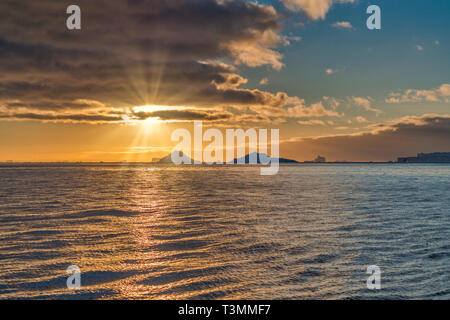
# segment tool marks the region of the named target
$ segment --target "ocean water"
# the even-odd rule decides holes
[[[260,176],[258,166],[203,167],[199,166],[183,167],[145,164],[127,165],[1,165],[0,170],[0,299],[20,298],[59,299],[450,299],[450,165],[349,164],[345,165],[282,165],[277,176]],[[72,264],[81,268],[81,289],[74,291],[66,289],[67,269]],[[381,290],[369,290],[366,285],[368,265],[377,265],[381,270]]]

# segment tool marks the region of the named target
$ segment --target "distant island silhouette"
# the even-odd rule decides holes
[[[172,158],[172,154],[174,154],[178,153],[180,158],[182,158],[184,163],[193,163],[193,160],[189,157],[185,155],[182,151],[173,151],[173,152],[166,156],[162,158],[158,161],[158,163],[165,164],[173,164]]]
[[[283,158],[279,158],[279,163],[283,164],[377,164],[391,164],[424,163],[422,164],[431,163],[450,163],[450,152],[435,152],[433,153],[420,153],[416,156],[406,157],[398,157],[396,161],[327,161],[325,157],[319,155],[313,160],[300,162],[295,160]],[[9,160],[7,161],[0,161],[0,165],[3,167],[14,166],[14,167],[22,164],[39,164],[43,165],[50,164],[59,164],[63,165],[78,164],[102,164],[106,165],[115,164],[132,164],[134,162],[120,161],[111,162],[107,161],[102,161],[84,162],[80,161],[74,162],[67,161],[41,162],[25,162]],[[235,158],[227,164],[235,164],[239,162],[245,164],[249,164],[252,156],[256,158],[258,164],[266,164],[272,160],[267,154],[255,152],[240,158]],[[136,162],[137,163],[169,164],[173,164],[172,159],[172,153],[179,152],[179,156],[183,159],[185,163],[194,163],[194,160],[187,156],[181,151],[175,151],[160,159],[155,159],[151,162]]]
[[[244,157],[232,159],[234,160],[226,164],[236,164],[238,163],[249,164],[250,160],[253,156],[257,160],[256,163],[259,164],[266,164],[273,159],[266,154],[261,153],[254,152],[256,153],[248,154]],[[166,156],[160,159],[157,163],[164,164],[172,164],[172,154],[178,152],[180,157],[184,160],[185,163],[192,163],[194,162],[190,157],[186,156],[183,152],[179,151],[174,151]],[[284,158],[279,158],[279,163],[298,163],[298,161]]]
[[[437,152],[433,153],[420,153],[415,157],[401,157],[397,159],[398,164],[399,163],[450,163],[450,152]]]
[[[289,163],[293,164],[298,163],[314,164],[333,163],[382,163],[450,163],[450,152],[435,152],[433,153],[420,153],[414,157],[400,157],[395,161],[376,162],[370,161],[365,162],[353,161],[336,161],[328,162],[325,157],[318,155],[314,160],[299,162],[295,160],[283,158],[279,158],[279,163]],[[245,155],[244,157],[236,158],[226,164],[235,164],[239,163],[244,164],[249,164],[252,157],[256,159],[256,164],[266,164],[272,160],[267,154],[254,152],[254,153]],[[195,163],[192,159],[181,152],[182,151],[173,151],[172,153],[162,158],[157,163],[165,164],[172,164],[171,154],[175,152],[179,152],[180,157],[184,159],[186,163]]]
[[[252,157],[256,159],[257,164],[266,164],[272,160],[274,159],[270,157],[267,154],[254,152],[255,153],[249,154],[245,156],[240,158],[236,158],[230,163],[234,164],[239,163],[249,164]],[[298,161],[290,159],[280,158],[278,158],[278,162],[281,163],[298,163]]]

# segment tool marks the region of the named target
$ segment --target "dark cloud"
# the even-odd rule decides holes
[[[164,121],[168,120],[191,121],[197,120],[206,121],[221,121],[230,120],[233,118],[233,114],[228,112],[189,110],[161,110],[150,112],[146,112],[142,111],[138,112],[130,111],[112,110],[110,111],[99,109],[100,112],[96,114],[90,114],[80,113],[76,114],[72,113],[26,112],[6,112],[0,113],[0,119],[15,120],[31,120],[52,121],[75,122],[103,123],[114,122],[121,122],[125,121],[125,115],[130,120],[145,120],[151,118],[157,118]],[[84,103],[89,104],[89,100]],[[83,105],[81,101],[79,106]]]
[[[29,0],[22,1],[6,0],[1,3],[2,20],[0,26],[11,39],[21,43],[48,44],[54,47],[101,52],[115,52],[123,56],[136,57],[145,52],[160,53],[152,58],[161,61],[171,61],[175,60],[190,61],[206,58],[220,57],[227,53],[224,44],[237,40],[256,43],[261,40],[261,34],[270,31],[275,32],[280,29],[278,15],[274,9],[268,6],[262,6],[249,1],[235,0],[220,1],[208,0],[153,0],[131,1],[118,0],[114,1],[104,0],[91,1],[87,0],[76,1],[82,10],[82,30],[78,32],[68,32],[65,26],[66,8],[73,2],[45,0],[37,2]]]
[[[288,156],[303,160],[312,160],[319,154],[327,157],[328,160],[369,161],[386,161],[393,160],[401,156],[411,156],[421,152],[435,152],[439,151],[450,152],[450,115],[441,116],[439,115],[425,115],[423,116],[406,117],[392,124],[375,126],[372,132],[349,135],[330,136],[317,138],[308,138],[298,139],[294,141],[286,141],[281,144],[280,149],[286,151]]]
[[[89,109],[104,108],[105,105],[97,101],[86,100],[80,99],[81,100],[67,101],[62,101],[56,102],[51,100],[49,101],[43,100],[33,103],[26,103],[18,101],[10,101],[4,102],[3,107],[10,110],[15,109],[28,109],[51,110],[79,109]]]
[[[0,113],[0,119],[15,120],[30,120],[53,121],[76,122],[104,123],[109,122],[119,122],[123,120],[122,116],[103,115],[99,114],[95,115],[85,114],[57,114],[23,113]]]
[[[268,92],[238,88],[247,81],[238,75],[233,65],[245,64],[251,66],[269,65],[277,69],[282,66],[281,56],[274,48],[288,41],[280,35],[280,17],[273,7],[242,0],[155,0],[115,1],[103,0],[93,1],[81,0],[77,2],[82,12],[82,30],[69,32],[66,27],[66,7],[73,3],[66,1],[26,1],[5,0],[0,2],[0,63],[2,70],[0,77],[0,107],[8,109],[27,108],[31,111],[86,108],[86,104],[80,105],[77,100],[94,100],[106,107],[127,107],[150,104],[161,105],[178,105],[196,107],[215,107],[225,105],[252,105],[280,109],[286,105],[288,96],[284,93],[273,94]],[[228,62],[227,64],[214,62],[219,60]]]
[[[192,110],[159,110],[161,111],[147,112],[137,112],[133,113],[134,117],[140,120],[144,120],[150,118],[158,118],[162,120],[194,120],[211,121],[224,120],[231,119],[233,115],[227,112],[207,112]]]

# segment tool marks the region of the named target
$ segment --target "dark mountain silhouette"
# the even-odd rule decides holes
[[[182,157],[185,163],[189,164],[190,162],[192,165],[193,161],[190,157],[189,157],[185,155],[184,154],[182,151],[173,151],[173,152],[166,156],[160,159],[158,163],[167,164],[173,164],[172,158],[172,154],[177,153],[179,153],[180,157]]]
[[[398,164],[399,163],[450,163],[450,152],[437,152],[433,153],[424,154],[426,153],[420,153],[415,157],[401,157],[397,159]]]
[[[241,158],[236,158],[231,162],[227,162],[230,164],[237,164],[239,159],[243,162],[241,163],[249,164],[250,162],[251,155],[255,155],[253,156],[256,157],[258,165],[259,164],[264,164],[270,162],[272,158],[270,158],[267,154],[254,152],[256,153],[249,154]],[[158,161],[158,163],[165,164],[172,164],[173,162],[171,156],[174,153],[178,152],[181,158],[182,157],[185,161],[183,162],[193,164],[194,162],[191,158],[187,156],[180,151],[173,151],[172,153],[162,158]],[[295,160],[281,158],[279,158],[279,163],[299,163]]]
[[[240,160],[244,163],[249,165],[251,156],[252,155],[256,156],[257,162],[258,164],[267,163],[272,159],[267,154],[254,152],[254,153],[246,155],[246,156],[239,158],[235,158],[232,163],[238,163],[238,160]],[[283,158],[279,158],[279,163],[299,163],[295,160],[287,159]]]

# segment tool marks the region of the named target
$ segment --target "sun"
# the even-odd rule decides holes
[[[136,133],[134,137],[130,142],[129,149],[133,149],[152,146],[152,141],[165,130],[163,126],[166,123],[172,122],[176,122],[176,120],[162,120],[157,117],[150,117],[143,120],[133,119],[132,115],[124,117],[125,123],[131,125],[136,126]],[[149,113],[159,111],[167,111],[193,109],[188,107],[176,106],[150,105],[144,105],[142,106],[137,106],[132,108],[132,113],[137,113],[142,112]],[[126,159],[128,161],[132,161],[133,159],[130,155],[130,158]]]

